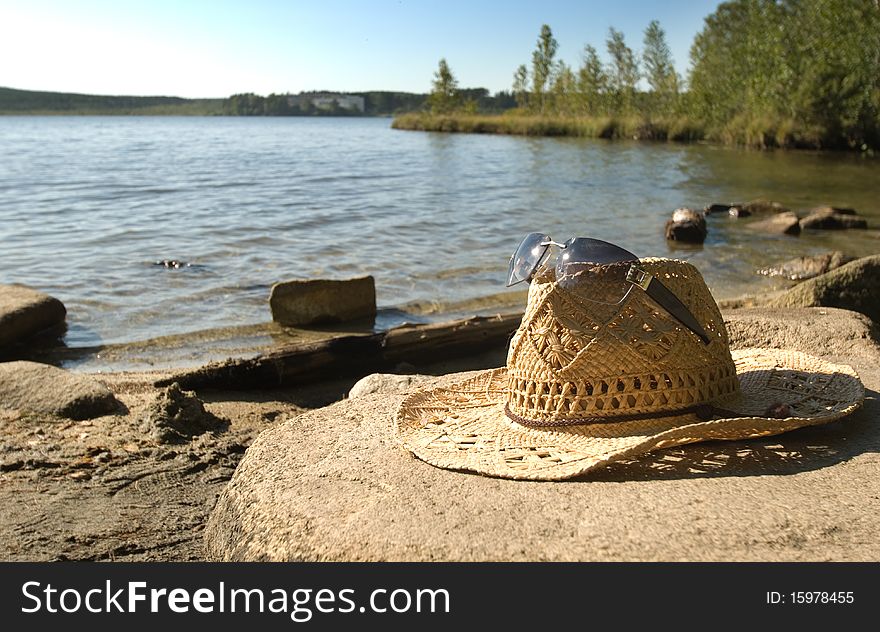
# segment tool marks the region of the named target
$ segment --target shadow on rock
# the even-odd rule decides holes
[[[787,475],[816,470],[847,461],[863,453],[880,453],[880,436],[875,421],[880,412],[880,392],[867,390],[864,406],[851,416],[822,426],[813,426],[765,438],[742,441],[713,441],[660,450],[632,461],[621,461],[600,472],[592,472],[571,480],[574,482],[589,482],[593,481],[622,482],[637,480],[672,480],[738,476]]]

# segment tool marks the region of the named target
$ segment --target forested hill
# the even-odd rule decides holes
[[[176,115],[353,115],[351,111],[337,112],[322,110],[303,112],[288,106],[287,95],[271,95],[267,97],[251,94],[239,94],[223,99],[191,99],[167,96],[111,96],[71,93],[32,91],[0,87],[0,114],[25,114]],[[428,95],[422,94],[385,91],[370,91],[356,94],[364,98],[365,108],[364,115],[381,116],[421,109]],[[490,100],[483,89],[473,90]]]
[[[159,96],[111,96],[22,90],[0,87],[0,113],[12,114],[19,113],[122,114],[218,114],[222,112],[224,99],[187,99],[179,97]]]

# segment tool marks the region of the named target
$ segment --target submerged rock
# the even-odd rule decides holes
[[[47,414],[77,420],[88,419],[113,412],[118,408],[119,404],[110,390],[105,385],[86,375],[77,374],[49,365],[26,361],[0,363],[0,408]]]
[[[703,243],[707,235],[707,227],[705,217],[702,212],[687,208],[679,208],[674,211],[671,219],[666,222],[665,229],[665,235],[667,240],[688,243]]]
[[[880,254],[855,260],[831,271],[804,282],[771,301],[770,307],[813,307],[817,306],[836,307],[856,311],[868,316],[876,323],[880,323]]]
[[[827,206],[817,208],[812,210],[809,215],[800,220],[801,227],[807,229],[824,229],[829,230],[852,229],[867,229],[867,221],[863,218],[856,216],[855,209],[833,207]]]
[[[141,427],[142,431],[149,434],[157,443],[181,443],[201,434],[225,429],[229,422],[212,414],[205,409],[203,403],[194,392],[182,391],[178,383],[173,383],[158,394],[146,411]]]
[[[374,318],[376,314],[376,303],[375,282],[372,275],[345,280],[295,280],[277,283],[272,287],[269,300],[273,320],[282,324],[291,326],[341,322],[367,318]]]
[[[839,251],[832,251],[818,255],[797,257],[777,265],[761,269],[756,272],[767,276],[782,277],[795,281],[803,281],[823,274],[853,260],[853,258]]]
[[[17,284],[13,285],[0,285],[0,347],[21,342],[44,330],[63,323],[66,316],[66,308],[60,300],[26,286]]]
[[[163,260],[155,261],[153,265],[163,267],[169,269],[177,269],[184,268],[192,266],[192,264],[187,262],[171,259],[173,260]]]
[[[703,210],[704,215],[723,214],[729,213],[731,209],[742,205],[734,204],[725,204],[715,203],[706,206]]]
[[[775,234],[799,235],[801,231],[801,227],[798,218],[794,213],[789,211],[777,214],[769,218],[749,223],[745,226],[751,230]]]
[[[777,202],[759,199],[735,206],[750,215],[767,214],[773,214],[792,213],[790,209]]]

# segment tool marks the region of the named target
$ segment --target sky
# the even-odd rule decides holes
[[[98,94],[161,95],[211,98],[246,92],[261,94],[324,90],[351,92],[374,90],[428,92],[440,58],[446,58],[461,87],[484,87],[493,92],[510,89],[516,66],[529,62],[542,24],[549,24],[559,44],[558,57],[577,68],[585,44],[593,44],[603,55],[609,26],[622,30],[630,47],[640,50],[644,29],[653,18],[661,21],[679,73],[686,74],[690,44],[719,0],[509,0],[505,1],[453,0],[0,0],[0,86],[22,89]]]

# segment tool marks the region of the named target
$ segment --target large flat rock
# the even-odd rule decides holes
[[[113,412],[119,404],[108,387],[89,376],[73,373],[53,366],[27,361],[0,363],[0,409],[8,409],[28,412],[45,413],[72,419],[86,419]]]
[[[762,310],[727,312],[734,344],[785,346],[856,366],[869,392],[864,408],[840,422],[758,440],[702,443],[647,455],[636,461],[619,463],[571,482],[537,482],[506,480],[439,469],[417,460],[393,441],[390,425],[405,390],[426,382],[376,379],[357,397],[298,416],[262,433],[246,454],[212,514],[206,529],[206,554],[216,560],[877,560],[880,554],[876,516],[880,514],[880,368],[880,350],[872,337],[870,321],[858,314],[834,309]],[[431,379],[434,384],[460,379],[461,374]]]
[[[66,310],[60,300],[23,285],[0,285],[0,348],[23,341],[37,333],[61,323],[65,320]]]

